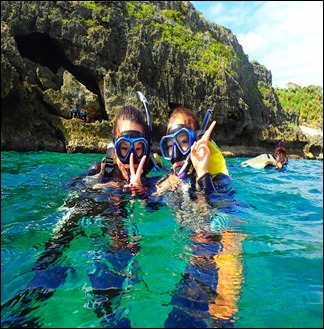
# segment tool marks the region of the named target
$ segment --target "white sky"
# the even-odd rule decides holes
[[[323,87],[323,1],[191,1],[196,10],[200,11],[206,19],[230,29],[237,38],[243,49],[244,53],[248,55],[249,61],[256,60],[272,72],[272,87],[285,88],[287,82],[292,82],[302,87],[313,85]]]

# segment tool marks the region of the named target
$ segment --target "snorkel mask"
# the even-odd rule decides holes
[[[124,164],[129,164],[131,152],[134,154],[134,164],[139,164],[141,160],[144,155],[148,156],[150,151],[148,141],[144,137],[139,131],[132,130],[128,130],[121,133],[121,134],[118,138],[114,140],[114,144],[116,152],[117,158]]]
[[[176,125],[170,129],[170,134],[163,137],[160,142],[160,147],[163,157],[167,160],[171,161],[172,165],[175,162],[185,160],[185,161],[181,168],[177,168],[176,174],[180,179],[184,179],[187,177],[187,173],[191,165],[190,153],[191,147],[195,141],[200,139],[204,133],[212,113],[212,109],[208,109],[206,113],[203,121],[199,130],[195,132],[190,129],[184,125]]]
[[[151,149],[152,145],[152,121],[149,107],[147,101],[145,97],[141,92],[137,91],[139,98],[143,102],[146,113],[147,131],[147,138],[144,137],[140,132],[132,130],[122,132],[118,138],[113,138],[114,145],[118,159],[124,164],[129,164],[130,154],[133,153],[134,155],[134,164],[138,164],[143,156],[145,155],[147,156],[143,170],[143,174],[147,173],[150,156]]]
[[[174,125],[170,130],[168,135],[163,136],[160,142],[160,149],[163,157],[168,160],[173,164],[178,161],[185,160],[187,156],[190,152],[190,149],[195,140],[195,132],[190,129],[183,124]]]

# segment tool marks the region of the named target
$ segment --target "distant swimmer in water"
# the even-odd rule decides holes
[[[277,149],[275,151],[274,157],[276,161],[276,167],[280,169],[287,169],[288,163],[288,158],[286,148],[283,146],[281,140],[280,142],[279,140]]]

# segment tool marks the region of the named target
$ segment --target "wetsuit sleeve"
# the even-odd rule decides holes
[[[100,173],[100,168],[101,164],[100,162],[96,162],[91,166],[86,170],[86,171],[81,174],[81,176],[82,178],[88,176],[92,176],[97,174]]]
[[[196,185],[207,194],[210,195],[216,192],[219,193],[226,194],[230,194],[235,193],[235,189],[233,189],[232,182],[230,176],[227,175],[222,173],[219,173],[214,177],[208,172],[198,179],[197,183]]]
[[[210,172],[206,173],[202,176],[199,178],[197,182],[199,186],[205,193],[210,194],[216,192],[216,191]]]
[[[79,176],[76,178],[80,181],[87,177],[97,175],[97,181],[100,183],[106,183],[110,178],[110,173],[108,173],[105,169],[105,162],[101,161],[102,162],[96,162],[91,166],[84,172]],[[75,184],[73,179],[73,185]],[[104,157],[103,161],[105,159]]]

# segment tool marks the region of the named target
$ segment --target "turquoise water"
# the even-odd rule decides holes
[[[186,196],[184,186],[181,193],[156,198],[146,191],[134,195],[121,189],[91,190],[71,179],[79,175],[103,155],[93,154],[63,154],[47,152],[1,152],[1,281],[2,327],[90,328],[111,327],[153,328],[162,327],[193,327],[276,328],[323,328],[323,162],[290,159],[288,171],[260,170],[238,166],[245,158],[226,159],[236,193],[228,198],[214,198],[207,206],[201,199],[193,200]],[[161,177],[162,173],[153,173],[153,183]],[[224,250],[230,253],[223,258]]]

